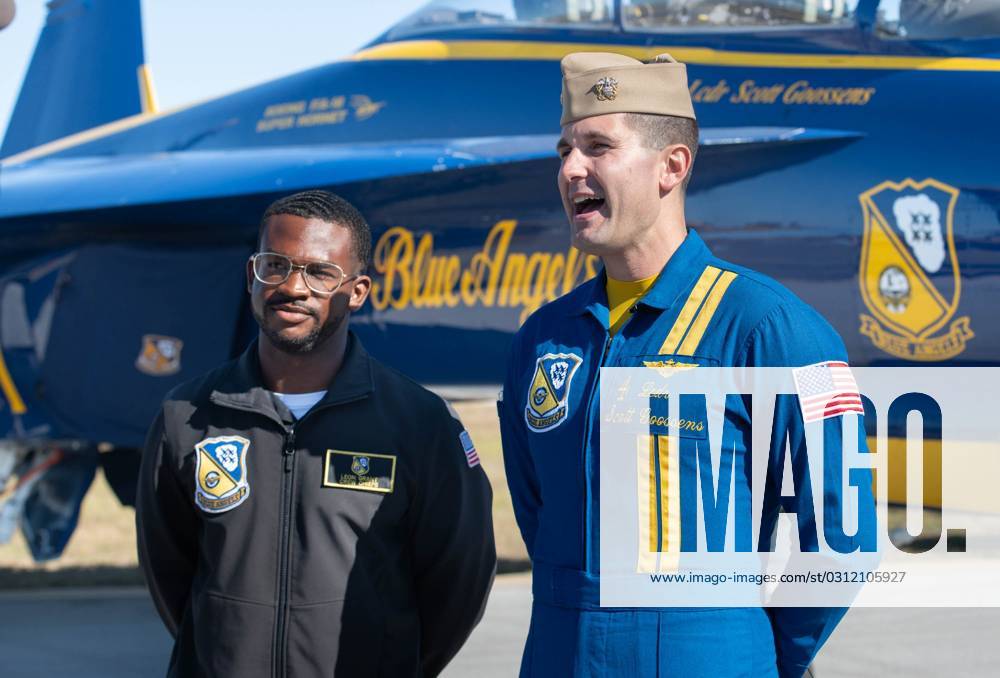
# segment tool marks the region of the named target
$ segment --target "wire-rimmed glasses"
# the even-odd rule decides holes
[[[287,256],[271,252],[259,252],[250,257],[255,279],[266,285],[279,285],[285,282],[295,270],[301,270],[307,287],[315,293],[326,295],[335,293],[345,281],[358,277],[357,275],[347,276],[341,267],[334,263],[313,261],[303,264],[296,264]]]

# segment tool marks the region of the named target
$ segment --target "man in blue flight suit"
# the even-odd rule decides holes
[[[771,278],[715,258],[700,237],[685,224],[684,195],[697,148],[698,132],[684,66],[665,54],[647,64],[613,53],[575,53],[563,58],[561,162],[558,183],[575,248],[600,257],[605,268],[598,276],[534,313],[515,336],[498,408],[506,468],[516,517],[533,564],[533,601],[531,625],[521,667],[521,676],[801,676],[846,610],[829,608],[611,609],[599,607],[599,367],[686,364],[713,366],[796,367],[847,361],[841,338],[819,314]],[[798,402],[793,398],[780,416],[799,422]],[[840,437],[840,425],[826,427],[827,442]],[[839,414],[823,424],[840,424]]]

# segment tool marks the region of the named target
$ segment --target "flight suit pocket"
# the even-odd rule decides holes
[[[644,377],[641,383],[630,385],[630,407],[636,406],[642,425],[648,424],[650,433],[654,435],[669,435],[669,428],[676,424],[678,435],[682,438],[706,439],[708,434],[708,424],[705,412],[700,408],[692,408],[683,399],[679,407],[680,415],[675,423],[669,416],[669,400],[672,377],[699,367],[718,367],[718,360],[709,357],[654,354],[639,354],[621,357],[619,366],[651,368],[648,377]]]
[[[761,609],[719,609],[704,608],[660,612],[658,676],[684,676],[688,678],[715,678],[719,676],[730,678],[763,678],[775,675],[773,656],[773,636],[768,646],[767,638],[757,632],[757,622],[766,617]],[[757,653],[771,657],[771,665],[757,657]],[[760,648],[754,646],[761,642]]]

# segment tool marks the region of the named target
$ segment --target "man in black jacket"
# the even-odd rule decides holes
[[[263,215],[258,251],[247,265],[247,282],[260,336],[240,358],[172,391],[151,429],[143,456],[137,503],[139,556],[156,607],[175,640],[168,676],[434,676],[455,655],[481,616],[495,570],[490,487],[468,435],[446,402],[368,356],[348,327],[349,314],[362,308],[372,282],[363,272],[371,252],[371,234],[362,216],[345,201],[327,192],[309,191],[277,201]]]

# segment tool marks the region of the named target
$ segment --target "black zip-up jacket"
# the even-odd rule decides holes
[[[143,457],[136,510],[140,559],[156,608],[176,640],[167,675],[174,677],[435,676],[458,651],[482,615],[495,570],[490,486],[461,424],[440,398],[369,357],[352,333],[343,365],[322,400],[298,420],[262,385],[255,343],[239,358],[169,393],[150,431]]]

